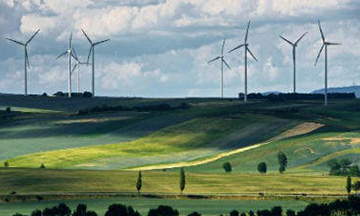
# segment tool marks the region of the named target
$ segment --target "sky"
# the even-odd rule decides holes
[[[45,92],[52,94],[58,91],[67,91],[67,58],[55,58],[66,50],[70,33],[73,32],[73,45],[80,59],[86,61],[89,50],[89,43],[81,32],[81,28],[85,30],[93,41],[111,39],[108,43],[97,46],[95,50],[95,72],[96,94],[105,96],[144,97],[220,97],[220,62],[206,63],[211,59],[219,55],[223,39],[227,39],[225,46],[225,58],[232,69],[224,69],[224,93],[226,97],[235,97],[244,90],[244,50],[240,49],[229,54],[226,52],[238,45],[243,43],[247,21],[251,20],[249,36],[249,47],[259,61],[249,59],[248,76],[248,92],[266,92],[271,91],[292,92],[292,61],[291,46],[278,37],[281,35],[294,42],[305,32],[309,32],[297,46],[297,91],[307,92],[324,87],[324,54],[320,58],[318,65],[314,66],[316,56],[321,46],[321,36],[316,21],[320,19],[326,39],[331,42],[341,42],[342,46],[331,46],[328,51],[329,67],[328,71],[329,87],[348,86],[360,83],[360,0],[256,0],[77,0],[0,0],[0,93],[23,93],[24,73],[23,48],[5,39],[7,37],[26,42],[36,30],[41,29],[28,47],[30,59],[29,80],[29,93],[36,94]],[[84,65],[80,69],[81,78],[80,91],[91,91],[91,68]],[[73,76],[73,89],[76,90],[76,71]]]

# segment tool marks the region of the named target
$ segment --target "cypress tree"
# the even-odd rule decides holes
[[[180,173],[180,185],[181,195],[184,189],[185,189],[186,179],[184,168],[181,168]]]
[[[140,193],[142,186],[142,175],[141,171],[139,171],[137,180],[136,184],[136,188],[138,192],[138,195]]]

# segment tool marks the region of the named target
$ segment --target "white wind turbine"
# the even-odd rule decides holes
[[[324,34],[321,27],[320,21],[318,19],[318,24],[321,36],[322,42],[323,43],[320,49],[315,62],[315,66],[316,66],[322,51],[324,48],[325,46],[325,92],[324,103],[326,107],[328,103],[327,92],[327,85],[328,87],[327,80],[327,60],[328,62],[327,55],[327,47],[333,45],[342,45],[339,43],[334,43],[326,41]]]
[[[88,57],[88,61],[89,63],[90,55],[92,55],[92,63],[91,61],[92,67],[92,96],[95,97],[95,46],[96,46],[100,44],[104,43],[110,40],[111,39],[108,39],[93,43],[92,40],[91,40],[83,29],[81,29],[83,33],[89,42],[91,46],[90,49]]]
[[[72,53],[72,34],[71,32],[68,45],[68,48],[64,53],[60,54],[57,58],[58,59],[63,56],[67,54],[68,56],[68,97],[71,97],[72,90],[71,89],[72,85],[71,84],[71,78],[72,70],[71,57],[75,57],[74,56]]]
[[[296,49],[297,45],[300,41],[308,32],[306,32],[294,43],[293,43],[284,37],[280,35],[280,39],[281,38],[292,46],[293,65],[293,93],[296,93]]]
[[[30,38],[26,43],[20,42],[16,40],[9,38],[5,38],[8,40],[24,47],[25,54],[24,55],[24,80],[25,78],[24,85],[24,93],[26,97],[28,94],[28,86],[27,82],[28,82],[27,68],[31,66],[30,65],[29,60],[27,47],[32,40],[38,33],[40,30],[39,28]]]
[[[71,74],[72,72],[72,76],[76,68],[78,69],[77,72],[77,92],[80,93],[80,75],[81,77],[80,70],[80,66],[83,65],[89,65],[89,63],[88,62],[84,62],[80,61],[78,57],[74,48],[72,49],[73,53],[73,56],[76,62],[75,66],[74,64]]]
[[[223,42],[221,50],[221,55],[216,57],[213,59],[209,61],[208,60],[208,64],[219,59],[220,59],[221,67],[221,98],[223,98],[223,91],[224,87],[223,82],[223,64],[225,64],[231,71],[231,69],[227,62],[225,61],[224,56],[224,48],[226,40],[225,38],[223,41]]]
[[[254,55],[248,47],[249,44],[247,42],[248,38],[248,34],[250,25],[250,21],[249,20],[246,31],[245,39],[243,44],[239,45],[228,52],[229,53],[230,53],[242,47],[244,47],[245,54],[244,55],[245,62],[244,66],[245,70],[245,89],[244,100],[246,103],[247,99],[247,53],[251,53],[250,54],[255,61],[257,61],[256,57]]]

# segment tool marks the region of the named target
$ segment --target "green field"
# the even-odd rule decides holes
[[[46,197],[54,195],[66,200],[66,195],[72,194],[76,200],[67,200],[73,208],[81,201],[102,215],[108,205],[114,202],[130,204],[145,214],[150,208],[160,204],[167,204],[178,208],[183,215],[196,209],[205,215],[217,215],[228,212],[233,209],[243,210],[269,208],[276,204],[300,210],[307,204],[294,199],[311,201],[323,197],[345,196],[345,177],[329,176],[328,160],[347,158],[354,164],[360,164],[360,100],[332,100],[328,107],[324,107],[321,101],[309,101],[275,102],[256,100],[245,103],[232,99],[195,98],[179,99],[105,98],[73,98],[5,96],[0,94],[0,109],[12,108],[13,118],[0,118],[0,163],[9,162],[10,168],[0,168],[0,196],[5,198],[15,191],[17,195],[33,196],[39,194]],[[101,112],[84,115],[76,115],[80,109],[87,109],[97,106],[148,106],[165,103],[175,107],[182,103],[188,103],[191,108],[162,111],[121,111]],[[17,210],[28,214],[33,209],[55,204],[59,201],[31,202],[19,202],[15,199],[8,203],[0,203],[0,215],[8,215]],[[129,169],[143,170],[143,194],[162,196],[167,199],[129,198],[136,195],[135,184],[138,172]],[[278,174],[278,164],[276,154],[281,150],[288,156],[288,166],[285,174]],[[185,166],[187,182],[183,197],[179,195],[179,167]],[[266,161],[269,173],[262,175],[257,173],[257,164]],[[211,196],[212,199],[225,198],[230,200],[189,200],[189,196]],[[231,162],[233,171],[226,174],[222,167],[224,162]],[[92,193],[102,193],[104,197],[94,200],[89,198]],[[122,197],[108,197],[109,194],[128,194]],[[284,196],[287,201],[274,200]],[[39,169],[40,164],[45,164],[46,169]],[[256,200],[231,200],[239,198]],[[263,198],[258,194],[264,194],[264,200],[258,200]]]
[[[237,195],[248,194],[257,195],[261,193],[268,195],[280,194],[289,195],[300,195],[304,193],[308,195],[319,195],[323,194],[332,195],[346,195],[345,187],[346,177],[325,176],[319,175],[281,174],[268,174],[264,175],[258,174],[216,174],[187,172],[187,185],[184,194],[222,195]],[[20,194],[79,193],[90,193],[94,192],[107,193],[136,193],[135,183],[137,178],[137,172],[133,171],[105,171],[71,170],[29,169],[9,168],[7,169],[0,169],[0,188],[1,194],[8,194],[14,191]],[[152,194],[179,194],[179,173],[168,171],[143,171],[143,185],[142,192]]]
[[[284,210],[291,209],[298,211],[303,209],[307,204],[306,202],[298,201],[274,201],[264,200],[260,201],[244,200],[188,200],[156,199],[119,198],[115,199],[104,199],[70,200],[65,202],[72,210],[75,209],[78,204],[86,204],[89,210],[96,211],[100,215],[104,215],[108,206],[115,203],[119,203],[133,206],[134,209],[139,211],[142,215],[146,215],[150,208],[155,208],[160,205],[170,205],[177,209],[180,213],[180,215],[187,215],[195,210],[205,215],[214,215],[227,214],[232,210],[236,209],[240,212],[255,210],[270,209],[274,206],[282,206]],[[27,202],[5,203],[0,203],[0,216],[8,216],[17,212],[28,215],[35,209],[43,209],[46,207],[51,207],[55,205],[58,205],[59,201],[43,201],[41,202]]]

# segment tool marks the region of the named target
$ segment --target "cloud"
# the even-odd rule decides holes
[[[104,1],[86,0],[72,0],[65,3],[61,0],[5,0],[0,2],[0,21],[2,28],[1,36],[24,40],[37,29],[41,27],[41,32],[29,47],[31,62],[31,84],[32,92],[53,92],[66,89],[67,69],[66,60],[54,60],[65,49],[70,32],[74,33],[74,45],[82,59],[86,59],[90,46],[79,29],[83,27],[94,41],[110,38],[110,42],[96,48],[96,86],[99,93],[105,95],[179,96],[202,96],[219,95],[220,77],[220,66],[218,62],[208,65],[207,61],[219,55],[222,40],[227,37],[226,51],[243,42],[247,20],[252,19],[249,42],[250,48],[260,62],[249,59],[249,91],[267,91],[271,90],[286,91],[291,90],[292,70],[291,47],[279,38],[279,33],[294,41],[305,31],[309,32],[297,48],[298,90],[304,92],[323,86],[323,55],[318,66],[314,68],[314,61],[321,44],[319,31],[316,23],[317,17],[321,19],[325,34],[330,41],[341,42],[341,46],[329,48],[329,82],[333,85],[342,85],[351,84],[359,78],[360,59],[360,26],[358,22],[359,2],[354,0],[333,0],[326,3],[320,0],[225,0],[221,1],[215,0],[108,0]],[[0,74],[1,86],[1,91],[18,92],[23,91],[8,74],[23,73],[23,50],[4,40],[0,40],[0,49],[5,51],[0,53],[0,70],[5,72]],[[225,56],[233,70],[224,69],[225,95],[236,96],[244,87],[244,70],[243,49]],[[90,68],[84,66],[81,70],[82,76],[82,90],[91,89]]]

